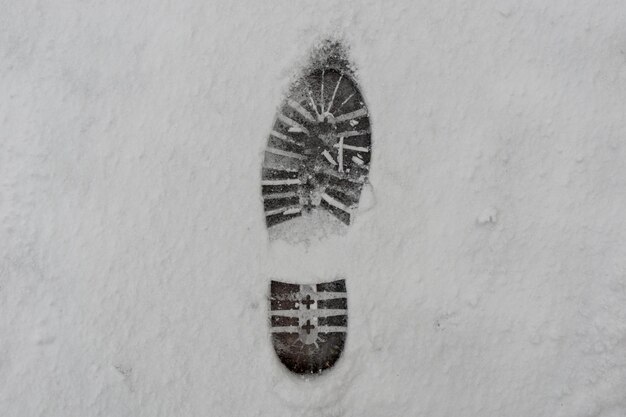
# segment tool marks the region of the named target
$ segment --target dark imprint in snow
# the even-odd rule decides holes
[[[334,365],[339,358],[345,345],[347,330],[347,296],[345,280],[338,280],[333,282],[305,285],[292,284],[275,281],[271,281],[270,312],[270,326],[273,346],[281,362],[292,372],[304,375],[318,374]]]
[[[344,224],[349,225],[359,201],[362,188],[368,178],[371,149],[371,130],[368,110],[341,46],[337,44],[330,43],[320,50],[308,72],[295,82],[278,112],[267,142],[262,172],[262,192],[267,228],[321,209],[330,213]]]

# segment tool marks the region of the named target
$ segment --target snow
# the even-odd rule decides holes
[[[4,3],[0,23],[0,404],[1,416],[506,416],[621,417],[626,415],[626,74],[626,5],[621,1],[347,1],[111,1],[24,1]],[[371,186],[349,231],[297,243],[267,239],[259,188],[261,160],[275,111],[312,47],[330,35],[348,43],[372,120]],[[267,320],[269,279],[306,283],[345,277],[349,295],[349,330],[346,350],[335,368],[317,378],[304,380],[286,372],[272,351]]]

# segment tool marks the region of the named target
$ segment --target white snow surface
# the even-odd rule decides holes
[[[626,4],[623,0],[349,1],[86,1],[4,0],[0,18],[0,413],[3,417],[130,416],[415,416],[624,417],[626,410]],[[298,244],[268,240],[260,194],[260,165],[275,111],[312,47],[329,35],[347,42],[372,119],[373,156],[368,201],[347,233]],[[349,333],[344,355],[333,369],[311,380],[291,375],[275,357],[268,332],[267,301],[270,278],[299,282],[324,281],[346,277],[349,296]]]

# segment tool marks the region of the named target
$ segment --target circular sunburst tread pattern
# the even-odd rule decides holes
[[[371,148],[371,134],[368,110],[356,83],[348,71],[333,67],[325,67],[313,71],[295,83],[278,113],[267,143],[262,175],[262,191],[267,227],[272,226],[297,217],[312,210],[325,209],[346,225],[350,224],[352,213],[357,207],[362,188],[367,179]]]

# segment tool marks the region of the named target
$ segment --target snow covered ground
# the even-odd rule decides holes
[[[623,417],[626,411],[626,5],[622,0],[352,1],[63,1],[8,0],[1,3],[0,26],[0,413],[3,417],[130,416],[330,416]],[[269,242],[264,222],[259,186],[264,145],[278,104],[311,48],[327,36],[341,37],[349,44],[372,121],[371,194],[348,233],[308,243]],[[270,278],[307,283],[340,277],[347,278],[350,317],[347,347],[337,366],[317,379],[303,380],[288,373],[277,360],[269,339],[266,298]]]

